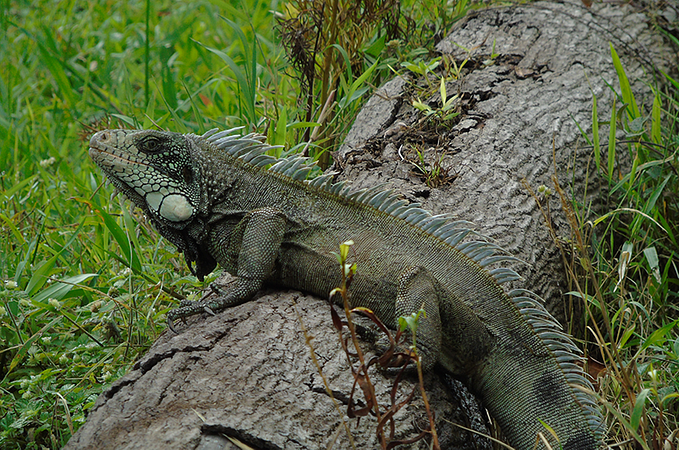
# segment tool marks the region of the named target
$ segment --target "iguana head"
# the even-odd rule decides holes
[[[196,173],[197,167],[192,162],[190,151],[191,144],[185,135],[175,133],[152,130],[105,130],[97,133],[91,138],[89,152],[91,158],[102,169],[114,186],[160,224],[173,228],[182,229],[194,218],[200,206],[201,193],[200,176]]]
[[[160,233],[178,247],[184,254],[189,268],[201,280],[215,268],[216,262],[207,249],[204,239],[207,232],[203,216],[208,207],[203,203],[201,165],[195,163],[194,158],[197,151],[194,136],[153,130],[105,130],[97,133],[91,138],[89,152],[91,158],[104,172],[115,187],[145,212]]]

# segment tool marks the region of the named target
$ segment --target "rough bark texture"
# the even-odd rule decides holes
[[[342,420],[344,418],[358,449],[379,448],[376,436],[376,419],[370,415],[359,420],[346,418],[347,402],[352,390],[353,378],[330,317],[329,303],[293,292],[269,294],[213,317],[196,317],[189,319],[188,326],[179,326],[179,334],[165,332],[131,371],[101,395],[89,414],[87,422],[68,443],[66,449],[237,449],[225,436],[237,439],[255,449],[300,449],[351,448]],[[437,418],[437,430],[446,448],[491,449],[488,443],[450,424],[451,421],[487,433],[477,401],[458,383],[461,390],[453,392],[445,387],[449,380],[442,372],[427,375],[428,396]],[[396,414],[396,439],[414,438],[428,423],[419,392],[413,401]],[[394,379],[371,369],[380,403],[387,404]],[[337,407],[326,391],[318,369],[312,360],[303,329],[312,340],[317,360],[337,402]],[[414,387],[413,378],[400,382],[396,401],[402,401]],[[364,339],[369,342],[374,335],[370,328],[365,328]],[[410,448],[427,448],[424,440]],[[365,399],[358,391],[354,397],[359,403]]]
[[[524,177],[535,190],[539,184],[550,186],[554,163],[563,186],[573,184],[574,195],[584,203],[598,202],[599,186],[590,185],[586,199],[582,194],[591,150],[583,146],[575,122],[589,132],[591,124],[592,91],[597,95],[601,121],[610,117],[612,95],[603,80],[618,88],[607,41],[611,41],[620,54],[638,99],[648,110],[649,92],[641,83],[648,60],[662,66],[662,61],[674,61],[660,40],[651,34],[646,17],[627,6],[614,5],[585,8],[578,2],[564,4],[542,3],[476,12],[455,27],[450,37],[438,45],[441,52],[452,55],[459,64],[469,56],[452,42],[473,50],[460,79],[445,84],[449,96],[459,92],[461,114],[447,124],[427,120],[410,106],[412,98],[419,96],[434,108],[440,105],[437,79],[431,79],[435,89],[417,88],[427,83],[397,78],[383,87],[358,116],[355,125],[336,157],[344,177],[364,186],[384,182],[437,213],[446,212],[474,223],[478,230],[530,264],[516,268],[526,279],[525,285],[555,303],[560,303],[566,290],[560,258],[531,195],[520,184]],[[194,317],[176,334],[164,333],[132,371],[103,393],[66,449],[237,449],[226,436],[240,440],[255,449],[299,449],[350,448],[342,421],[354,381],[332,325],[327,303],[312,297],[287,292],[270,294],[212,317]],[[488,442],[451,426],[449,421],[487,432],[476,402],[462,386],[437,372],[427,375],[427,387],[444,449],[489,449]],[[396,437],[414,437],[427,423],[419,394],[396,415]],[[420,150],[430,168],[437,160],[453,177],[434,189],[425,185],[414,169],[415,149]],[[370,416],[360,419],[345,419],[358,449],[377,448],[375,419]],[[381,403],[387,405],[394,378],[373,370],[371,374]],[[552,225],[564,236],[569,236],[568,226],[557,200],[549,200]],[[313,343],[319,363],[340,407],[326,393],[319,371],[311,359],[301,321]],[[412,387],[411,379],[401,382],[397,398],[401,400]]]
[[[457,219],[470,221],[473,228],[525,262],[512,267],[526,280],[522,285],[543,297],[556,317],[563,320],[570,299],[562,294],[573,289],[567,286],[561,255],[553,241],[537,204],[521,181],[525,179],[535,192],[541,184],[555,191],[551,176],[556,172],[562,187],[587,209],[598,209],[606,199],[594,166],[593,151],[582,138],[577,124],[591,136],[592,112],[592,93],[596,94],[600,121],[610,120],[613,95],[607,83],[620,92],[608,42],[612,43],[620,57],[638,102],[648,115],[653,97],[645,82],[653,81],[653,73],[644,73],[655,65],[668,72],[667,61],[676,61],[676,55],[651,29],[646,16],[627,5],[597,3],[588,10],[579,0],[560,3],[538,2],[516,7],[485,10],[468,15],[437,48],[445,57],[454,59],[459,67],[468,59],[457,81],[446,82],[447,98],[459,94],[459,116],[446,122],[427,118],[411,105],[417,97],[435,109],[440,108],[439,79],[429,75],[431,85],[409,75],[389,81],[365,106],[335,158],[344,178],[361,187],[384,183],[436,213],[449,213]],[[556,194],[548,200],[539,195],[556,233],[568,241],[572,235]],[[423,166],[416,152],[421,152],[428,172],[438,165],[447,176],[432,179],[441,186],[428,187],[416,165]],[[616,167],[629,165],[627,149],[619,146]],[[606,161],[608,127],[601,127],[602,161]],[[451,77],[451,71],[439,71],[438,76]]]

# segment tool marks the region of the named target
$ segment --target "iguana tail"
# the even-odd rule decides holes
[[[546,448],[543,443],[548,441],[553,449],[576,450],[592,450],[600,448],[603,437],[604,427],[601,415],[592,395],[593,387],[581,368],[580,351],[543,306],[526,290],[516,290],[509,293],[509,297],[517,307],[520,320],[528,323],[529,327],[512,325],[515,321],[505,321],[506,331],[497,336],[497,345],[478,367],[477,372],[472,378],[473,387],[479,392],[491,414],[499,423],[503,433],[516,448],[523,449]]]

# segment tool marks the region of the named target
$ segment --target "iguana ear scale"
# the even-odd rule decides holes
[[[182,173],[184,180],[185,184],[191,184],[194,182],[194,178],[193,171],[190,167],[187,166],[182,169]]]

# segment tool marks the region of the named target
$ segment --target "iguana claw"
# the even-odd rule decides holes
[[[172,318],[168,317],[167,318],[167,325],[168,327],[173,333],[178,334],[174,327],[173,321],[174,322]]]

